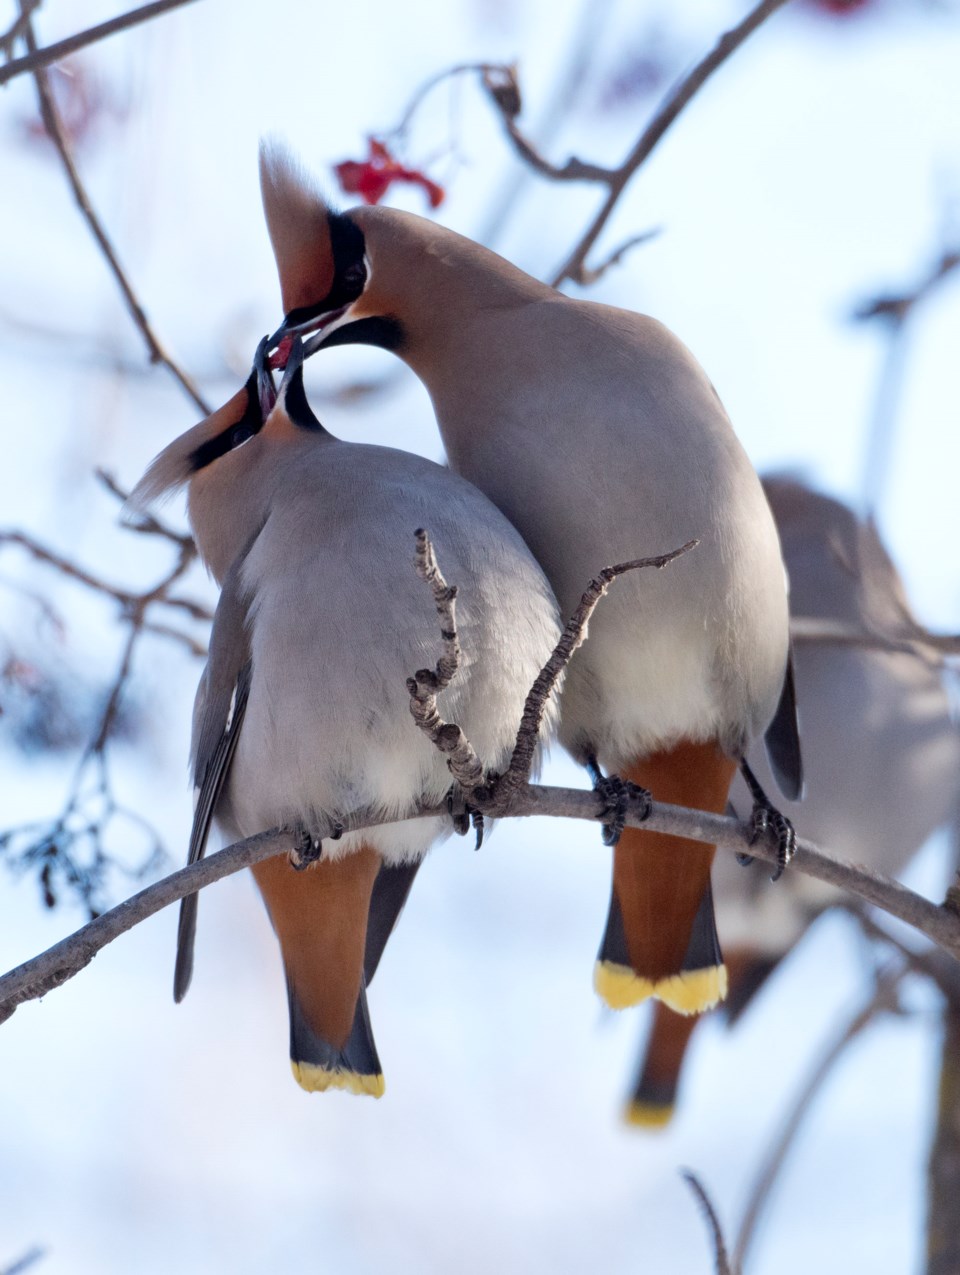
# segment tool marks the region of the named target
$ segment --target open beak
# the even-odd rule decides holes
[[[254,368],[256,373],[258,394],[262,417],[265,422],[277,401],[277,394],[272,371],[272,361],[269,355],[272,339],[265,336],[258,344],[254,359]]]
[[[344,321],[349,321],[348,317],[350,306],[346,305],[318,316],[314,315],[302,320],[291,322],[289,315],[268,340],[268,348],[275,351],[270,360],[271,367],[285,369],[293,339],[298,336],[305,339],[304,354],[306,358],[315,351],[329,334]]]

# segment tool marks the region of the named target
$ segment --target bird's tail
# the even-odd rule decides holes
[[[311,1092],[335,1088],[381,1097],[384,1083],[368,1014],[363,968],[369,906],[381,858],[368,846],[337,859],[321,861],[298,873],[283,855],[256,864],[253,870],[280,944],[286,977],[290,1015],[291,1066],[297,1083]]]
[[[680,1077],[689,1041],[700,1020],[695,1016],[680,1015],[670,1010],[661,1002],[655,1006],[651,1025],[635,1086],[624,1113],[626,1122],[631,1125],[649,1129],[663,1128],[671,1120],[675,1106]]]
[[[626,828],[615,850],[610,909],[595,971],[595,989],[610,1007],[620,1010],[653,996],[680,1014],[696,1014],[713,1006],[726,996],[727,980],[716,931],[710,877],[714,846],[646,830]],[[714,744],[682,742],[670,749],[651,755],[624,771],[624,777],[651,791],[655,800],[720,813],[724,810],[737,763],[724,756]]]
[[[651,1129],[664,1127],[672,1118],[689,1043],[700,1019],[694,1016],[676,1014],[659,1002],[655,1007],[649,1034],[638,1065],[636,1082],[624,1113],[626,1122],[631,1125]],[[728,950],[726,963],[729,976],[729,993],[721,1011],[728,1026],[733,1026],[779,963],[780,955],[769,955],[745,946]]]
[[[381,1097],[384,1091],[384,1081],[370,1022],[365,985],[360,988],[350,1034],[344,1043],[338,1046],[316,1029],[302,1008],[294,988],[288,984],[288,995],[290,1019],[290,1056],[293,1075],[300,1087],[312,1092],[338,1088],[354,1093]]]

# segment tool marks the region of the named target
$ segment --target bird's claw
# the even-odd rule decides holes
[[[466,835],[470,827],[470,814],[462,793],[458,786],[454,785],[448,791],[446,797],[446,806],[453,825],[454,832],[460,836]]]
[[[479,850],[483,842],[485,830],[484,816],[481,811],[473,807],[465,800],[461,791],[457,786],[453,786],[448,792],[446,798],[446,805],[456,834],[462,836],[467,835],[472,825],[476,835],[475,850]]]
[[[295,871],[303,871],[321,859],[323,852],[323,844],[321,839],[313,837],[303,825],[299,825],[296,830],[294,844],[289,853],[289,862]],[[342,837],[344,830],[342,825],[335,823],[329,835],[329,839],[338,840]]]
[[[778,880],[793,857],[796,849],[796,834],[792,822],[773,806],[745,758],[740,759],[740,770],[752,796],[753,804],[750,821],[751,831],[748,844],[753,845],[763,836],[773,836],[777,849],[777,866],[771,878],[774,882]],[[752,856],[737,854],[738,861],[744,866],[752,861]]]
[[[751,833],[749,841],[752,846],[763,836],[773,837],[777,850],[777,865],[770,879],[774,882],[778,880],[794,856],[796,848],[796,832],[790,820],[764,799],[755,801],[751,815]],[[751,856],[737,856],[741,863],[746,859],[749,863]]]
[[[594,789],[603,804],[603,821],[601,830],[603,843],[609,846],[616,846],[625,827],[627,808],[631,798],[641,804],[640,819],[646,819],[652,811],[652,797],[649,791],[616,775],[604,776],[598,774],[595,778]]]

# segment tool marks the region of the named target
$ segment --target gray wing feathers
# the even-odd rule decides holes
[[[364,982],[368,987],[375,974],[387,942],[405,905],[422,860],[414,860],[393,865],[385,863],[381,865],[374,887],[370,902],[364,961]]]
[[[774,717],[765,733],[765,742],[767,757],[781,793],[789,800],[795,801],[800,799],[803,793],[804,781],[794,678],[792,651],[788,659],[781,695]]]
[[[238,578],[242,558],[228,572],[214,619],[209,657],[198,694],[194,725],[194,779],[197,797],[187,859],[188,864],[196,863],[203,856],[214,812],[229,771],[243,719],[250,687],[251,665],[245,605],[239,595]],[[179,917],[173,998],[179,1003],[187,992],[192,977],[198,896],[192,893],[181,900]]]

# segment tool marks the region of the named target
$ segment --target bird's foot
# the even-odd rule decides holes
[[[604,776],[594,756],[587,758],[587,768],[594,782],[594,789],[603,804],[602,840],[605,845],[616,846],[624,829],[628,804],[632,798],[641,804],[640,819],[646,819],[652,811],[652,796],[649,791],[616,775]]]
[[[740,764],[741,771],[753,797],[753,807],[750,820],[751,827],[750,844],[754,844],[763,836],[772,837],[777,850],[777,865],[770,879],[774,882],[778,880],[793,857],[796,849],[796,833],[790,820],[774,807],[766,795],[746,761],[742,760]],[[737,854],[738,862],[744,865],[752,863],[752,856],[745,854]]]
[[[312,836],[308,831],[305,826],[301,824],[296,827],[294,845],[289,854],[289,862],[296,871],[302,871],[321,859],[323,852],[323,844],[321,840]],[[337,823],[329,835],[330,840],[339,840],[344,830],[342,826]]]
[[[448,792],[446,798],[447,809],[457,835],[466,836],[472,826],[476,835],[475,850],[479,850],[483,841],[485,829],[484,817],[481,811],[473,807],[467,802],[458,786],[454,784]]]
[[[468,833],[470,826],[470,814],[461,789],[455,783],[448,791],[446,797],[446,807],[452,822],[454,831],[458,836],[463,836]]]

